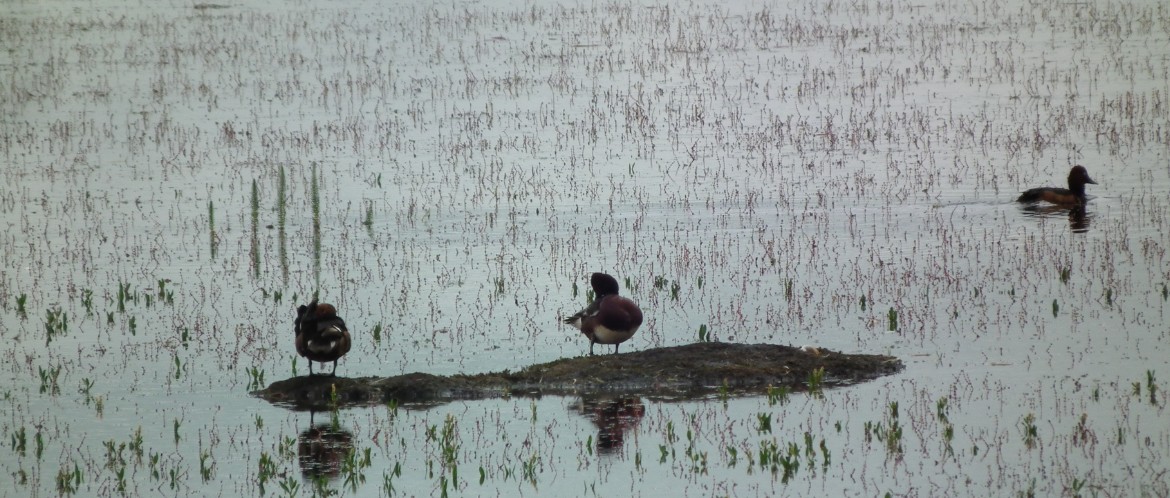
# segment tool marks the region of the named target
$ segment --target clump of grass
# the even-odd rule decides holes
[[[1035,424],[1035,415],[1029,412],[1021,421],[1021,428],[1023,435],[1024,443],[1026,448],[1032,449],[1036,446],[1038,438],[1038,430]]]
[[[896,308],[890,307],[887,313],[888,323],[888,331],[896,331],[898,328],[898,318]]]
[[[199,460],[200,470],[200,475],[204,483],[209,482],[213,476],[214,465],[214,461],[211,460],[210,452],[206,451],[201,451]]]
[[[401,476],[401,467],[399,462],[396,462],[393,470],[383,473],[383,484],[382,488],[386,496],[393,496],[397,494],[394,484],[394,479]],[[481,485],[483,478],[481,468]]]
[[[87,316],[92,315],[93,313],[93,291],[90,289],[82,289],[82,304],[86,311]]]
[[[953,425],[949,420],[948,408],[949,402],[945,396],[939,398],[936,404],[937,414],[937,418],[942,426],[942,434],[945,447],[945,454],[948,456],[953,456],[953,451],[952,442],[954,435],[954,429]]]
[[[28,295],[23,293],[16,297],[16,302],[17,312],[18,316],[23,319],[27,318],[27,307],[26,309]]]
[[[900,458],[903,452],[902,439],[903,429],[900,423],[898,402],[894,401],[889,403],[889,410],[885,420],[881,422],[865,422],[864,438],[867,442],[874,438],[883,443],[887,451],[887,455],[896,458]]]
[[[268,481],[276,478],[278,474],[278,468],[274,459],[265,452],[262,451],[259,460],[259,468],[257,476],[258,480],[259,493],[262,497],[266,493],[265,486]],[[293,485],[299,484],[294,480]],[[294,487],[293,492],[296,492]]]
[[[78,491],[83,481],[83,475],[78,465],[74,462],[72,471],[69,470],[67,465],[62,465],[56,477],[56,484],[58,493],[62,495],[73,495]]]
[[[711,342],[711,337],[710,333],[706,324],[702,324],[699,328],[698,333],[698,342]]]
[[[61,365],[47,368],[36,367],[36,371],[41,377],[41,394],[49,394],[54,395],[61,394],[61,386],[57,383],[57,379],[61,374]]]
[[[315,278],[316,288],[320,289],[321,251],[321,233],[320,210],[320,199],[317,165],[314,161],[311,168],[310,199],[312,213],[313,245],[314,272]]]
[[[1150,405],[1158,406],[1158,397],[1157,399],[1158,387],[1155,380],[1154,370],[1146,370],[1147,382],[1147,391]]]
[[[286,223],[287,219],[287,180],[285,167],[281,164],[279,171],[277,190],[277,202],[278,250],[283,281],[287,282],[289,270],[289,265],[287,253]]]
[[[208,204],[209,241],[211,258],[215,260],[217,253],[219,238],[215,226],[215,213],[214,202],[209,199]]]
[[[764,413],[762,412],[757,414],[757,433],[770,433],[771,431],[772,415],[769,413]]]
[[[370,448],[365,448],[360,457],[356,449],[351,448],[345,454],[342,460],[340,470],[344,478],[344,483],[349,486],[351,491],[355,492],[360,484],[364,484],[366,480],[364,470],[372,466],[372,453]]]
[[[766,392],[768,400],[769,406],[773,406],[777,404],[787,403],[790,390],[787,386],[782,386],[778,387],[768,386]]]
[[[1057,299],[1053,299],[1052,304],[1052,311],[1053,317],[1057,317],[1059,312],[1059,305]]]
[[[260,270],[260,253],[258,232],[259,224],[259,209],[260,205],[258,187],[257,181],[253,178],[251,186],[251,226],[250,255],[253,277],[258,279]]]
[[[366,228],[369,236],[373,237],[373,201],[367,201],[366,206],[365,215],[362,223]]]
[[[27,445],[27,436],[25,427],[20,427],[19,429],[13,432],[10,438],[11,440],[11,449],[21,456],[25,456]]]
[[[44,323],[44,328],[46,332],[46,347],[50,344],[54,336],[67,333],[68,329],[68,315],[59,307],[54,307],[47,310],[46,315],[46,319]]]
[[[129,301],[134,301],[136,298],[133,291],[131,289],[130,283],[126,282],[126,283],[119,282],[118,287],[117,295],[118,313],[125,313],[126,309],[126,303]]]
[[[822,394],[823,388],[823,384],[825,373],[824,367],[819,367],[812,370],[809,374],[807,385],[810,393],[816,395]]]
[[[264,385],[265,371],[260,369],[256,366],[252,366],[247,369],[250,378],[249,389],[261,389]]]

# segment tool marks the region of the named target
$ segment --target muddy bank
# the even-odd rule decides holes
[[[343,377],[305,376],[278,381],[252,394],[266,400],[298,409],[326,410],[334,404],[346,406],[382,403],[394,400],[400,403],[435,403],[453,400],[518,395],[575,395],[604,392],[667,397],[701,396],[725,389],[732,393],[762,394],[768,385],[805,389],[813,370],[824,368],[823,387],[831,387],[859,382],[900,371],[904,366],[898,358],[881,355],[845,354],[823,349],[811,352],[788,346],[761,344],[694,343],[689,345],[654,349],[616,355],[603,355],[568,358],[529,367],[517,372],[508,371],[475,375],[456,375],[448,377],[417,373],[388,377],[347,378]]]

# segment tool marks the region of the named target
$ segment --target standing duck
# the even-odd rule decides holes
[[[296,336],[295,345],[299,355],[309,360],[309,373],[313,376],[312,365],[314,361],[324,363],[333,362],[333,369],[330,375],[335,375],[338,359],[346,354],[351,349],[351,336],[344,322],[337,314],[336,308],[331,304],[319,303],[315,298],[310,304],[299,306],[294,324]]]
[[[619,345],[633,336],[643,321],[642,310],[631,300],[619,295],[619,286],[616,278],[604,273],[592,273],[591,284],[595,293],[595,300],[582,310],[564,320],[564,322],[577,328],[591,341],[589,354],[593,355],[593,344],[614,344],[614,355],[618,352]]]
[[[1085,184],[1098,184],[1088,176],[1086,169],[1079,165],[1072,167],[1068,177],[1068,189],[1052,187],[1033,188],[1022,193],[1016,202],[1030,203],[1043,201],[1058,205],[1071,207],[1084,205],[1086,201]]]

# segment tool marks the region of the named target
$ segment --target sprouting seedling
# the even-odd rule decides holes
[[[1026,448],[1031,449],[1035,447],[1038,437],[1038,430],[1035,424],[1035,415],[1029,412],[1021,421],[1021,427],[1023,434],[1025,446]]]
[[[84,289],[82,292],[82,303],[86,310],[87,315],[93,315],[93,291],[90,289]]]
[[[757,414],[757,433],[770,433],[771,431],[772,415],[769,413],[764,413],[762,412]]]
[[[706,324],[702,324],[699,328],[698,333],[698,338],[699,342],[710,342],[711,338]]]
[[[861,311],[866,311],[867,307],[867,300],[865,295],[863,293],[860,298],[859,302]]]
[[[1060,278],[1061,282],[1066,284],[1069,282],[1071,275],[1071,267],[1065,267],[1060,270]]]
[[[782,386],[778,387],[768,386],[766,392],[768,400],[769,406],[773,406],[777,404],[782,404],[787,402],[790,389],[786,386]]]
[[[1052,304],[1052,311],[1053,317],[1059,316],[1058,315],[1059,311],[1059,307],[1057,299],[1053,299]]]
[[[1150,404],[1156,406],[1158,405],[1157,397],[1158,387],[1155,381],[1154,370],[1146,370],[1147,380],[1147,391]]]
[[[372,236],[373,214],[373,201],[367,201],[366,206],[365,216],[362,223],[367,229]]]
[[[200,453],[200,475],[204,483],[209,482],[213,474],[214,463],[211,459],[210,451],[204,451]]]
[[[807,383],[810,393],[819,394],[822,390],[825,373],[824,366],[813,369],[809,374],[809,377]]]
[[[888,321],[888,331],[896,331],[898,328],[898,319],[897,312],[894,307],[890,307],[887,313]]]
[[[247,369],[250,378],[249,389],[258,389],[264,386],[265,371],[260,369],[256,366],[252,366]]]
[[[16,297],[17,313],[22,319],[27,318],[27,308],[26,310],[27,300],[28,296],[23,293]]]

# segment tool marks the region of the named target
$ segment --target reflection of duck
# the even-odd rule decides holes
[[[576,408],[584,417],[588,419],[598,427],[597,445],[599,453],[605,454],[613,453],[624,446],[624,434],[637,425],[645,414],[645,408],[640,398],[636,396],[582,396]]]
[[[307,478],[335,478],[340,475],[342,463],[345,457],[354,447],[353,434],[346,430],[327,424],[321,424],[313,425],[311,417],[310,428],[300,433],[298,437],[298,450],[299,464],[303,476]]]
[[[336,308],[332,304],[320,303],[315,299],[308,305],[298,306],[298,315],[294,323],[296,335],[296,349],[299,355],[309,360],[309,373],[313,376],[312,365],[314,361],[324,363],[333,362],[333,369],[330,375],[335,375],[337,360],[351,349],[351,337],[345,323],[337,314]]]
[[[1089,177],[1086,170],[1083,166],[1077,165],[1070,170],[1067,189],[1052,187],[1033,188],[1022,193],[1016,201],[1029,203],[1042,201],[1068,207],[1082,205],[1086,203],[1085,185],[1098,183]]]
[[[584,309],[564,320],[564,322],[578,328],[590,341],[590,355],[593,355],[593,344],[614,344],[614,354],[618,352],[619,345],[630,338],[638,330],[643,320],[642,310],[631,300],[619,295],[619,286],[615,277],[602,273],[592,273],[591,284],[595,293],[595,300]]]
[[[1087,232],[1089,227],[1092,216],[1088,214],[1084,205],[1080,205],[1070,206],[1045,204],[1043,205],[1032,205],[1024,206],[1023,209],[1028,215],[1039,217],[1051,217],[1067,215],[1071,230],[1076,233],[1080,233]]]

